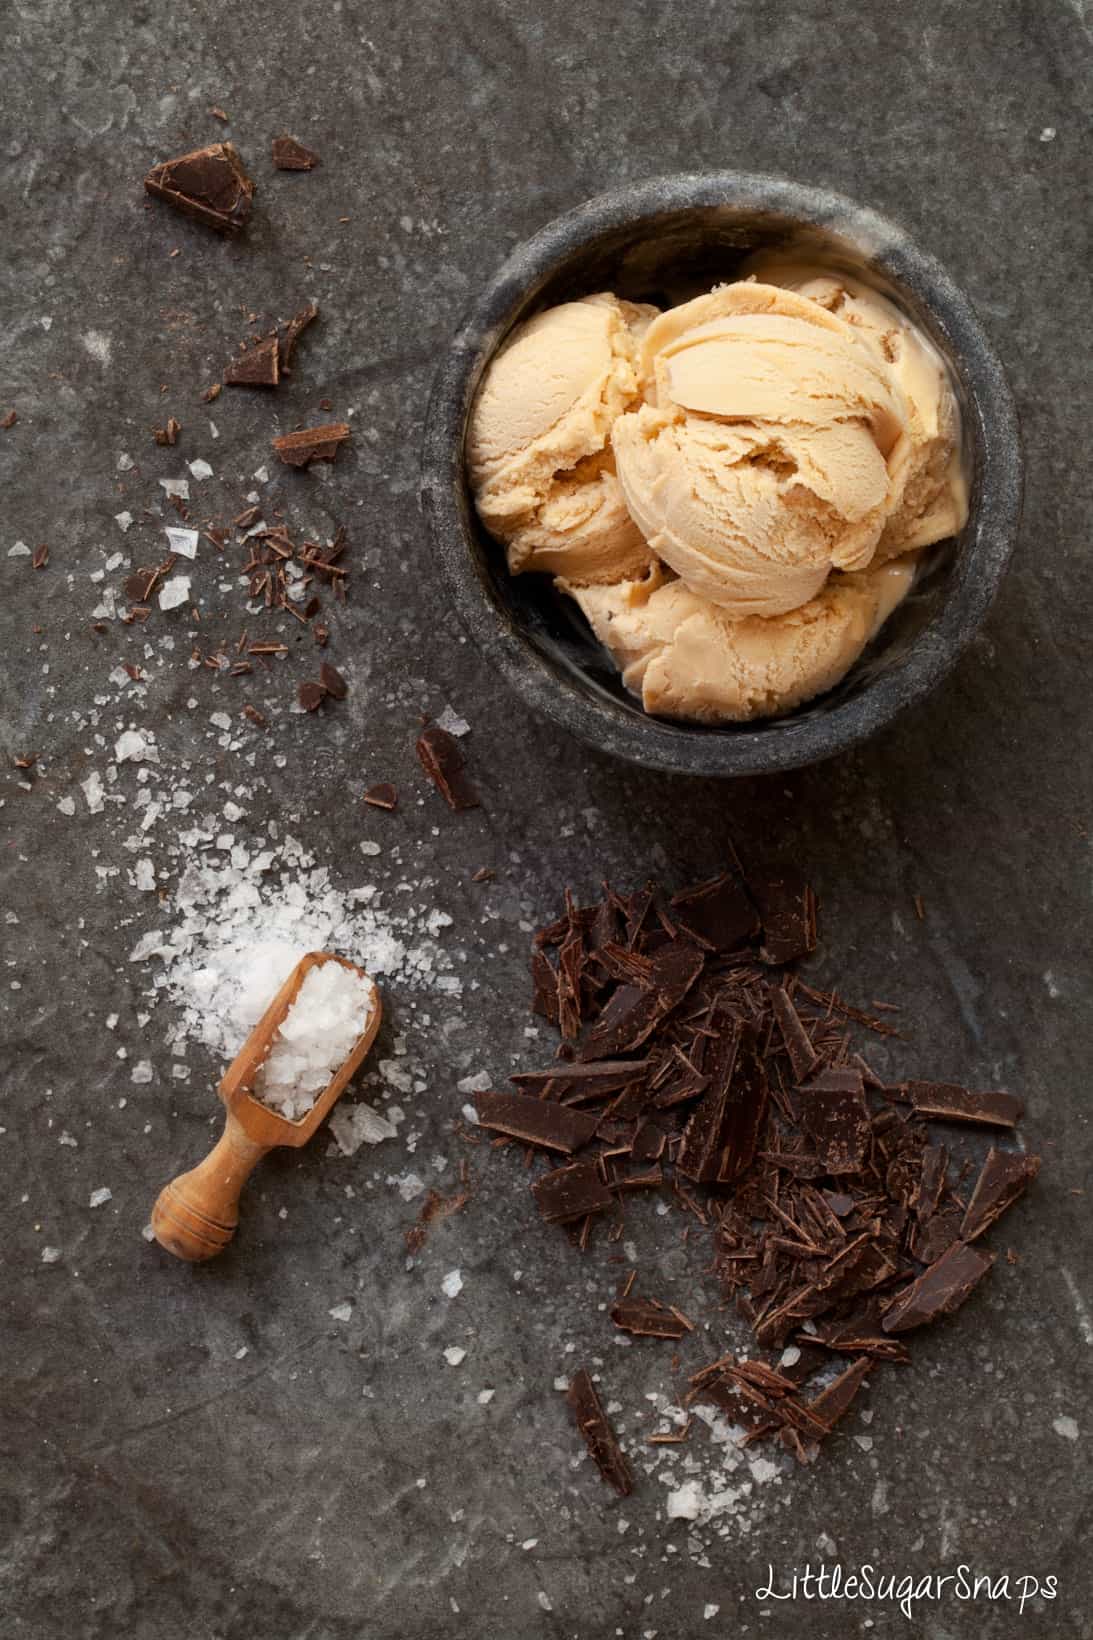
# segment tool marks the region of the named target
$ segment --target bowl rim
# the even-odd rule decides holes
[[[918,248],[903,229],[869,208],[828,190],[766,174],[720,170],[664,174],[601,193],[550,221],[511,251],[468,308],[436,372],[423,426],[421,500],[432,545],[462,623],[476,646],[534,711],[602,751],[652,770],[712,777],[733,777],[786,771],[819,761],[858,744],[921,699],[948,674],[986,616],[1014,548],[1021,507],[1023,476],[1017,413],[1002,366],[969,301],[933,255]],[[849,243],[878,272],[915,298],[943,337],[966,392],[965,418],[976,422],[980,477],[968,548],[961,556],[946,600],[897,665],[821,716],[749,726],[747,734],[614,710],[550,665],[503,609],[494,604],[472,563],[471,544],[456,496],[465,483],[463,436],[480,375],[531,289],[544,284],[561,260],[611,230],[672,212],[721,206],[763,212],[827,231]]]

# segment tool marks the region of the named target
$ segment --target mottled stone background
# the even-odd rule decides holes
[[[0,1631],[6,1640],[431,1640],[436,1637],[783,1635],[1078,1636],[1093,1633],[1088,1565],[1090,963],[1088,205],[1089,24],[1085,0],[936,0],[573,6],[555,0],[217,5],[8,0],[2,9],[0,405],[20,418],[0,439],[3,689],[2,931]],[[472,292],[516,240],[599,189],[670,169],[737,165],[842,189],[903,222],[966,286],[1007,366],[1023,418],[1029,482],[1019,555],[985,631],[939,694],[857,755],[793,776],[730,786],[683,783],[610,764],[527,717],[449,622],[416,507],[417,442],[432,366]],[[869,1406],[815,1468],[757,1488],[716,1535],[663,1522],[664,1486],[653,1476],[619,1505],[583,1463],[553,1377],[598,1359],[628,1442],[642,1450],[651,1394],[679,1383],[659,1346],[617,1348],[602,1310],[619,1272],[602,1243],[584,1260],[539,1223],[515,1158],[471,1149],[454,1133],[460,1076],[527,1065],[523,922],[552,914],[563,882],[633,881],[654,868],[678,883],[718,867],[729,835],[753,858],[776,849],[808,861],[822,898],[825,943],[814,969],[860,997],[904,995],[912,1040],[878,1056],[893,1075],[913,1068],[1021,1090],[1047,1164],[1036,1192],[992,1238],[1018,1251],[957,1319],[918,1341],[913,1367],[877,1374]],[[402,1030],[424,1090],[403,1101],[419,1141],[332,1159],[325,1143],[270,1158],[250,1193],[238,1242],[215,1266],[185,1269],[140,1239],[156,1189],[209,1141],[216,1065],[193,1050],[189,1083],[170,1084],[166,1003],[140,1028],[145,971],[125,959],[156,913],[131,884],[133,813],[118,803],[90,815],[78,786],[129,722],[157,733],[161,783],[252,789],[243,835],[285,817],[341,882],[443,908],[464,996],[431,1006],[391,988],[385,1051]],[[91,632],[105,560],[162,542],[162,478],[200,455],[216,468],[196,511],[236,512],[273,435],[314,414],[321,397],[354,414],[355,440],[326,480],[274,474],[262,498],[321,530],[344,518],[352,537],[353,600],[333,618],[330,654],[351,682],[349,701],[315,721],[283,713],[311,656],[241,681],[186,670],[193,628],[184,612]],[[913,1626],[890,1608],[757,1602],[768,1561],[783,1573],[823,1557],[919,1574],[956,1568],[1060,1579],[1053,1606],[923,1607]],[[224,134],[214,103],[261,185],[248,236],[229,245],[144,198],[148,164]],[[710,1337],[689,1343],[685,1371],[732,1333],[704,1271],[706,1246],[649,1207],[630,1214],[645,1289],[714,1318]],[[323,310],[284,392],[200,400],[256,314],[283,317],[313,294]],[[483,810],[452,818],[424,785],[412,749],[419,713],[462,712]],[[477,1194],[407,1265],[402,1235],[416,1212],[386,1180],[437,1158],[473,1162]],[[193,570],[205,643],[239,629],[241,604],[204,547]],[[243,754],[221,750],[208,717],[251,700],[275,721]],[[272,173],[268,139],[288,129],[323,155],[313,176]],[[361,810],[361,787],[382,778],[404,790],[397,816]],[[178,451],[155,449],[149,429],[173,412],[185,427]],[[150,677],[128,702],[107,674],[128,659]],[[145,1056],[157,1081],[133,1087],[127,1065]],[[45,571],[10,547],[51,545]],[[439,1284],[457,1266],[465,1291],[448,1301]],[[29,781],[11,760],[39,756]]]

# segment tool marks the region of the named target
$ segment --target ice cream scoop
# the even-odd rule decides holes
[[[658,567],[642,579],[601,588],[571,589],[599,639],[615,658],[626,687],[638,696],[649,714],[713,723],[779,715],[837,684],[908,590],[913,572],[910,562],[904,559],[861,572],[832,574],[818,595],[800,607],[777,616],[733,618],[726,610],[699,595],[681,579],[666,580]]]
[[[769,285],[741,281],[663,313],[648,327],[642,345],[641,371],[652,383],[651,402],[618,418],[612,436],[618,475],[629,509],[653,552],[673,569],[694,593],[736,617],[781,615],[816,598],[832,570],[855,570],[869,565],[900,490],[909,414],[903,391],[875,352],[846,322],[806,297]]]
[[[618,416],[641,399],[639,342],[656,310],[603,293],[552,307],[523,324],[491,362],[479,391],[469,426],[467,460],[478,512],[489,530],[506,546],[510,572],[541,571],[560,574],[580,584],[605,583],[642,572],[652,560],[649,549],[628,511],[616,475],[610,436]]]
[[[224,1131],[205,1161],[166,1184],[154,1205],[151,1222],[156,1241],[175,1256],[189,1262],[201,1262],[220,1254],[235,1234],[240,1193],[255,1165],[271,1149],[282,1144],[298,1148],[307,1142],[349,1084],[376,1037],[383,1013],[378,990],[356,966],[330,953],[310,953],[299,962],[282,985],[219,1084],[218,1093],[227,1110]],[[367,1008],[350,1051],[323,1090],[309,1089],[305,1102],[308,1107],[296,1120],[278,1113],[258,1097],[263,1069],[270,1066],[274,1051],[301,1040],[307,1021],[295,1021],[295,1034],[279,1035],[281,1026],[294,1017],[294,1004],[308,976],[319,966],[335,962],[366,981]],[[296,1108],[288,1095],[283,1066],[264,1095],[285,1109]],[[330,1037],[330,1020],[320,1022],[322,1033]]]
[[[878,543],[876,557],[880,561],[958,534],[968,516],[967,489],[961,456],[960,417],[948,369],[931,342],[894,303],[878,291],[845,273],[766,255],[748,264],[745,270],[760,281],[793,290],[851,325],[882,359],[902,391],[908,408],[908,437],[901,452],[902,468],[896,472],[897,496]]]

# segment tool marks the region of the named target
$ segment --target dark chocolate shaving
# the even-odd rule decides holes
[[[279,459],[287,465],[302,469],[315,460],[333,462],[342,443],[350,437],[350,429],[348,423],[332,423],[297,431],[275,438],[272,442],[273,448]]]
[[[532,1183],[531,1188],[543,1218],[549,1222],[566,1224],[614,1206],[616,1199],[604,1183],[598,1161],[590,1160],[570,1163],[542,1175]]]
[[[622,1330],[638,1336],[677,1340],[693,1329],[687,1320],[676,1311],[651,1300],[626,1298],[616,1301],[610,1312],[612,1321]]]
[[[398,797],[396,787],[390,783],[382,782],[367,789],[363,795],[363,801],[370,806],[393,812],[397,806]]]
[[[929,1120],[942,1120],[1013,1129],[1023,1113],[1023,1103],[1016,1095],[1001,1091],[973,1092],[959,1085],[917,1081],[905,1083],[907,1097],[918,1115]]]
[[[1019,1153],[1001,1152],[992,1147],[982,1168],[959,1230],[960,1238],[967,1243],[975,1240],[993,1225],[1004,1212],[1017,1201],[1039,1172],[1040,1159]]]
[[[885,1311],[882,1326],[886,1333],[901,1333],[955,1312],[966,1300],[994,1263],[997,1255],[959,1241],[945,1253],[918,1278],[898,1294]]]
[[[621,1496],[629,1495],[634,1487],[630,1467],[604,1411],[588,1370],[582,1368],[574,1376],[569,1387],[567,1399],[582,1437],[603,1479]]]
[[[280,378],[279,338],[275,335],[266,338],[236,356],[225,369],[223,379],[226,384],[247,387],[277,388]]]
[[[464,757],[457,740],[436,724],[427,727],[417,740],[417,752],[424,771],[453,811],[462,812],[479,806],[478,794],[464,771]]]
[[[525,1142],[568,1155],[588,1143],[596,1132],[599,1118],[552,1101],[504,1091],[483,1091],[474,1096],[479,1125]]]
[[[283,135],[273,138],[271,147],[273,164],[276,169],[290,171],[310,171],[320,163],[319,156],[290,135]]]
[[[246,174],[240,157],[232,144],[226,142],[211,145],[153,167],[145,179],[144,186],[148,192],[218,231],[236,233],[242,230],[250,214],[255,185]]]

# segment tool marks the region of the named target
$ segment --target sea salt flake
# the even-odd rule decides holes
[[[464,1348],[456,1346],[450,1346],[445,1348],[443,1352],[445,1360],[449,1365],[454,1367],[460,1365],[466,1357],[467,1352]]]
[[[352,1156],[364,1144],[374,1145],[397,1136],[397,1129],[387,1118],[367,1104],[359,1104],[351,1106],[338,1105],[329,1120],[329,1128],[341,1153],[346,1156]]]
[[[189,470],[194,479],[200,482],[213,476],[213,469],[209,463],[200,457],[188,463]]]
[[[61,1248],[47,1245],[42,1248],[41,1253],[41,1262],[48,1264],[52,1264],[58,1262],[62,1256]]]
[[[448,1298],[453,1299],[459,1295],[464,1287],[460,1269],[453,1269],[444,1276],[441,1285],[442,1291]]]
[[[449,703],[444,709],[436,721],[439,727],[457,738],[464,736],[470,732],[470,725],[456,713]]]
[[[165,583],[159,593],[159,607],[163,610],[170,610],[181,606],[189,601],[190,595],[191,579],[187,576],[174,576]]]
[[[10,548],[7,555],[9,558],[24,557],[29,557],[32,555],[30,547],[20,539]]]
[[[84,794],[88,809],[91,814],[96,814],[102,811],[105,805],[105,792],[101,775],[93,769],[87,779],[81,783],[81,789]]]
[[[136,1084],[147,1084],[152,1082],[154,1078],[154,1071],[151,1062],[143,1059],[133,1066],[131,1073],[131,1081]]]
[[[123,533],[127,533],[133,522],[133,515],[127,510],[114,515],[115,521]]]
[[[189,560],[195,560],[199,539],[199,532],[195,529],[190,529],[167,526],[165,532],[168,542],[168,551]]]
[[[494,1389],[484,1389],[478,1393],[476,1398],[479,1405],[488,1405],[493,1399],[496,1393]]]
[[[158,482],[167,497],[178,497],[187,502],[190,498],[190,491],[188,479],[159,479]]]
[[[138,890],[142,892],[154,891],[156,887],[155,870],[152,860],[147,858],[143,858],[137,861],[135,869],[135,883]]]
[[[350,1320],[353,1312],[353,1307],[351,1303],[347,1302],[342,1302],[330,1309],[328,1313],[335,1320],[341,1322],[345,1322]]]
[[[1054,1419],[1052,1426],[1054,1432],[1063,1438],[1072,1441],[1077,1441],[1080,1436],[1079,1426],[1074,1418],[1066,1415]]]
[[[106,1187],[99,1187],[91,1192],[89,1199],[89,1204],[90,1208],[94,1209],[112,1200],[112,1192],[110,1188]]]

